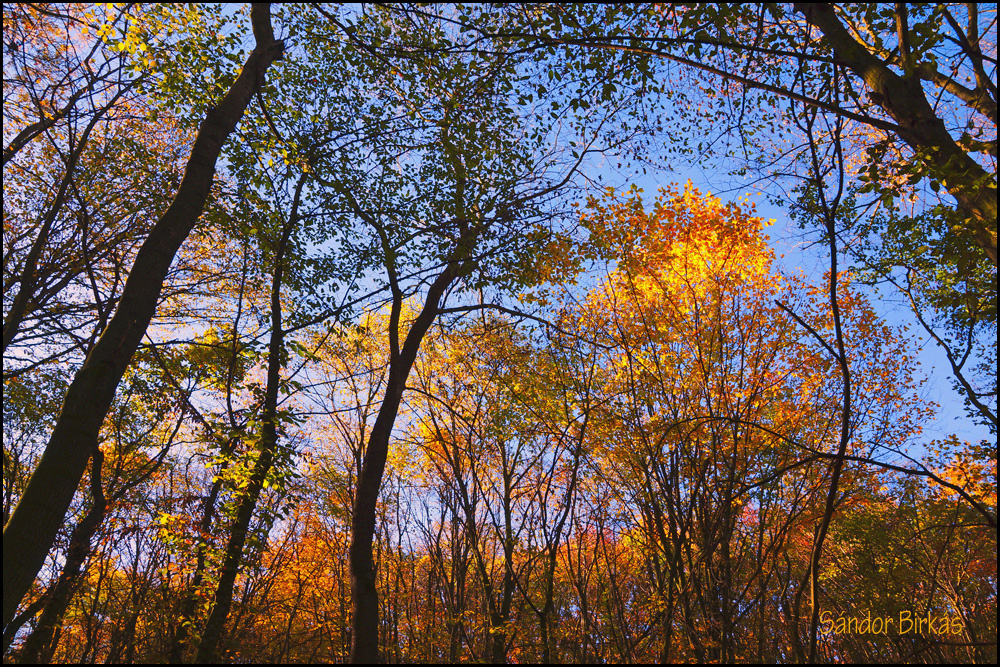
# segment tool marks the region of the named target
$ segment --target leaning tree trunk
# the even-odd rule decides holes
[[[227,545],[212,610],[204,628],[195,661],[200,664],[215,663],[219,659],[218,648],[232,604],[235,585],[251,521],[266,479],[274,463],[278,442],[278,404],[280,389],[281,360],[285,335],[280,294],[282,288],[284,255],[292,231],[297,221],[297,209],[305,178],[299,180],[291,213],[286,222],[275,253],[271,293],[271,334],[269,343],[267,377],[263,407],[259,455],[245,491],[240,501]]]
[[[40,461],[3,532],[3,621],[6,628],[41,568],[59,530],[91,456],[97,449],[99,432],[116,393],[117,387],[153,316],[164,280],[176,253],[200,217],[211,188],[221,148],[242,117],[254,93],[259,89],[267,68],[283,54],[284,44],[273,37],[269,3],[255,4],[250,13],[256,44],[236,81],[216,107],[209,109],[200,127],[177,194],[139,249],[115,313],[70,385],[57,422]]]
[[[997,188],[995,178],[958,145],[926,97],[919,77],[911,74],[900,76],[894,73],[885,62],[871,53],[844,28],[831,3],[794,3],[795,10],[803,14],[807,22],[819,30],[831,46],[836,57],[866,82],[871,98],[898,123],[897,133],[914,151],[923,156],[939,175],[948,175],[943,185],[957,201],[959,209],[968,215],[971,236],[984,250],[996,267],[997,261]],[[997,119],[993,107],[993,123]]]
[[[370,435],[358,477],[356,497],[352,513],[351,542],[349,550],[349,560],[352,600],[352,639],[350,662],[356,664],[378,663],[378,627],[379,619],[378,598],[372,548],[375,531],[377,502],[386,463],[390,438],[407,380],[424,337],[438,316],[441,300],[451,284],[470,269],[469,250],[478,238],[479,230],[475,227],[466,231],[458,241],[446,268],[430,285],[423,308],[410,327],[402,347],[398,346],[399,313],[402,306],[402,295],[394,289],[393,311],[390,320],[390,360],[387,384],[381,406]]]

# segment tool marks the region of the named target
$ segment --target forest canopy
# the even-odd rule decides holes
[[[996,662],[997,253],[996,5],[830,4],[143,4],[5,3],[3,11],[3,481],[4,661],[22,663],[575,662]]]

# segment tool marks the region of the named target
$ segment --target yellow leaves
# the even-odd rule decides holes
[[[981,502],[993,507],[997,506],[997,487],[996,483],[997,461],[995,453],[985,441],[977,445],[966,442],[959,443],[953,436],[943,443],[937,443],[938,462],[936,473],[943,481],[959,487]],[[945,487],[940,487],[944,495],[954,495],[953,491]],[[932,486],[940,486],[932,481]]]
[[[182,537],[187,519],[184,515],[161,512],[157,517],[155,523],[157,530],[159,539],[168,544],[175,544]]]
[[[591,198],[583,222],[591,234],[590,241],[596,251],[611,259],[619,258],[621,266],[635,273],[647,272],[654,276],[670,272],[683,276],[690,282],[711,274],[731,273],[747,281],[769,273],[773,257],[761,234],[764,221],[754,215],[754,205],[744,198],[741,202],[726,204],[710,194],[703,194],[688,181],[682,192],[676,185],[661,189],[651,212],[645,211],[640,190],[635,189],[620,196],[610,191],[602,202]]]
[[[624,194],[624,201],[610,191],[605,202],[591,200],[585,223],[591,233],[591,243],[619,263],[606,282],[589,296],[584,322],[607,334],[610,321],[620,340],[644,339],[662,346],[681,336],[704,336],[704,326],[730,315],[734,303],[747,298],[758,303],[770,303],[783,284],[771,271],[773,256],[761,233],[763,221],[753,215],[753,204],[745,200],[724,205],[719,198],[701,193],[688,182],[682,191],[675,186],[661,190],[650,213],[644,210],[638,189]]]
[[[773,256],[762,233],[764,224],[747,200],[724,205],[717,197],[702,194],[689,185],[662,191],[651,211],[645,211],[636,191],[590,204],[587,221],[594,244],[601,244],[618,263],[605,282],[591,292],[577,320],[588,336],[609,348],[603,366],[604,390],[617,399],[617,411],[627,413],[620,433],[609,432],[601,437],[614,444],[599,453],[634,475],[647,468],[645,460],[633,461],[638,430],[647,434],[650,441],[669,443],[679,440],[695,448],[684,455],[691,461],[725,466],[740,459],[770,448],[754,430],[758,423],[777,433],[822,433],[839,398],[839,368],[809,334],[775,304],[788,302],[816,331],[826,332],[832,323],[826,290],[772,273]],[[897,334],[878,319],[862,296],[848,288],[846,279],[841,285],[841,310],[851,342],[856,415],[872,414],[864,421],[887,445],[912,432],[914,403],[906,403],[908,358]],[[731,432],[717,425],[728,418],[741,426]],[[743,474],[759,474],[747,466]]]

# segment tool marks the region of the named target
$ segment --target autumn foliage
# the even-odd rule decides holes
[[[632,26],[632,10],[581,8],[579,20],[545,5],[520,13],[457,6],[446,22],[423,7],[273,9],[276,26],[295,27],[284,48],[261,4],[248,16],[213,7],[38,5],[4,7],[4,521],[17,514],[70,390],[104,367],[87,362],[115,321],[137,338],[122,310],[140,251],[190,176],[189,145],[212,133],[222,99],[244,84],[244,105],[218,144],[201,200],[152,298],[156,311],[126,363],[82,473],[65,516],[41,568],[4,629],[4,661],[24,663],[341,663],[369,656],[391,663],[988,662],[996,660],[996,443],[923,432],[940,408],[926,390],[918,340],[881,306],[864,273],[840,265],[812,276],[779,260],[752,196],[726,201],[687,182],[647,195],[640,187],[595,189],[587,160],[614,154],[609,146],[647,147],[625,114],[652,94],[648,56],[590,36],[559,39],[515,30],[520,20],[559,34],[593,19]],[[957,299],[947,332],[968,326],[967,360],[976,356],[974,328],[995,325],[995,288],[961,295],[908,295],[940,309]],[[646,21],[691,21],[712,9],[656,6]],[[257,49],[237,52],[239,31],[251,23]],[[977,420],[989,419],[989,390],[967,392],[982,403]],[[163,64],[174,54],[192,76]],[[373,489],[374,517],[360,500]],[[618,72],[595,86],[595,70]]]

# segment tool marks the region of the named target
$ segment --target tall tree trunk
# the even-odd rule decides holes
[[[193,621],[198,602],[198,590],[203,583],[207,561],[208,544],[205,537],[210,531],[217,501],[222,485],[222,479],[217,479],[213,484],[206,498],[199,527],[200,536],[197,545],[196,566],[187,593],[180,605],[180,611],[173,629],[168,661],[172,664],[183,664],[188,648],[190,635],[189,627]],[[231,440],[222,449],[223,455],[227,455],[232,451]],[[221,469],[225,470],[225,462]]]
[[[171,664],[182,664],[189,647],[191,636],[190,629],[194,621],[199,600],[199,590],[203,584],[208,563],[209,541],[218,500],[223,484],[223,475],[228,466],[228,458],[240,440],[237,436],[219,439],[220,453],[223,458],[219,471],[204,501],[201,518],[198,529],[199,535],[196,545],[196,563],[191,582],[183,599],[171,633],[169,660]],[[232,403],[232,392],[239,355],[239,324],[243,306],[243,300],[248,268],[245,255],[237,308],[232,330],[232,350],[228,364],[226,380],[226,402],[229,421],[233,429],[238,428]],[[201,420],[207,428],[207,423]]]
[[[284,345],[284,334],[280,294],[282,286],[285,253],[291,233],[297,222],[299,201],[305,181],[304,175],[297,184],[291,212],[285,224],[275,252],[271,291],[271,334],[268,349],[268,367],[261,427],[260,452],[245,492],[240,501],[227,545],[212,610],[204,628],[196,659],[196,663],[215,663],[218,659],[218,646],[232,603],[235,584],[250,524],[266,478],[273,465],[278,443],[278,421],[277,408],[279,396],[281,363]]]
[[[260,86],[268,66],[283,54],[284,43],[274,39],[269,3],[255,4],[250,13],[256,44],[236,81],[217,106],[209,110],[200,127],[177,195],[141,246],[113,317],[71,383],[58,419],[47,446],[19,502],[3,531],[3,626],[7,626],[41,568],[61,525],[91,456],[97,451],[99,432],[116,393],[117,387],[153,316],[165,278],[174,257],[202,213],[213,182],[215,167],[221,148],[242,117],[251,98]]]
[[[394,288],[392,314],[390,318],[390,358],[388,379],[382,404],[371,432],[357,483],[357,493],[352,514],[351,542],[349,556],[353,616],[352,621],[353,628],[350,661],[356,664],[378,663],[378,633],[379,613],[375,571],[372,552],[378,497],[385,468],[391,434],[408,377],[424,337],[437,317],[441,300],[445,292],[469,267],[469,249],[474,246],[479,230],[474,228],[462,234],[445,270],[430,284],[423,308],[410,327],[402,347],[398,346],[399,313],[402,307],[403,296],[396,288],[394,268],[390,268]]]

